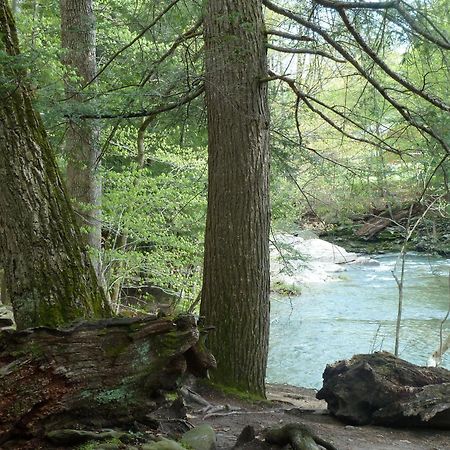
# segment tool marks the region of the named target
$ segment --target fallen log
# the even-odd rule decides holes
[[[388,352],[379,352],[372,354],[356,355],[349,360],[339,361],[326,367],[323,376],[323,387],[317,394],[317,399],[323,399],[327,402],[330,413],[345,422],[355,425],[378,424],[378,425],[414,427],[418,426],[450,429],[450,371],[440,368],[420,367],[398,358]]]
[[[152,411],[156,409],[163,399],[162,391],[175,389],[181,376],[187,371],[205,374],[215,363],[214,359],[199,342],[200,333],[193,316],[187,315],[176,319],[151,317],[126,319],[110,319],[89,323],[82,323],[67,329],[36,328],[17,332],[11,330],[0,332],[0,445],[18,436],[29,439],[40,438],[54,430],[71,429],[94,429],[117,426],[145,420]]]
[[[392,211],[388,209],[371,218],[358,229],[355,234],[359,237],[368,240],[374,239],[378,234],[390,226],[396,226],[403,220],[411,216],[422,212],[423,206],[415,204],[411,206],[400,210]]]

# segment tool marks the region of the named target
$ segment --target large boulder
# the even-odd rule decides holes
[[[273,285],[278,284],[284,286],[300,286],[304,283],[317,282],[322,282],[336,278],[336,274],[345,270],[345,264],[358,261],[358,254],[347,252],[344,248],[320,239],[312,233],[306,234],[298,232],[294,235],[290,234],[279,234],[274,237],[271,249],[271,277]]]

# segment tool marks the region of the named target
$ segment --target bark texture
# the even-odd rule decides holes
[[[267,86],[259,81],[266,76],[267,69],[264,27],[261,0],[209,0],[206,4],[204,26],[206,77],[205,81],[208,116],[209,175],[208,190],[208,206],[205,245],[204,274],[201,313],[216,330],[209,336],[208,345],[217,357],[218,369],[211,375],[215,381],[260,395],[265,393],[264,381],[267,358],[269,323],[269,174]]]
[[[50,147],[40,118],[34,112],[26,82],[26,74],[21,67],[16,30],[6,0],[0,0],[0,49],[8,55],[10,61],[0,67],[0,77],[8,81],[0,86],[0,212],[0,259],[4,267],[8,292],[13,306],[16,323],[19,329],[42,325],[55,326],[67,323],[75,319],[109,315],[109,308],[106,304],[103,291],[98,287],[97,280],[88,256],[81,244],[81,238]]]
[[[80,219],[80,225],[88,228],[87,235],[87,243],[95,249],[99,250],[101,246],[101,226],[100,217],[101,181],[98,172],[100,153],[98,142],[99,134],[97,124],[93,121],[73,119],[69,121],[65,137],[65,150],[68,158],[67,173],[67,182],[68,192],[73,202]],[[83,108],[84,98],[81,87],[93,79],[96,73],[96,38],[95,19],[93,9],[93,0],[60,0],[61,22],[61,40],[63,51],[63,62],[68,69],[65,79],[65,87],[68,103],[76,113]]]
[[[450,429],[450,371],[440,368],[419,367],[385,352],[379,352],[374,354],[358,355],[349,360],[339,361],[327,367],[323,375],[323,388],[317,393],[317,398],[326,400],[331,413],[345,422],[362,425],[369,424],[376,424],[388,426],[424,426]]]
[[[192,316],[181,316],[174,319],[150,317],[138,319],[110,319],[89,323],[83,323],[68,329],[39,328],[20,332],[0,332],[0,445],[15,438],[28,439],[38,439],[55,435],[55,430],[92,429],[131,424],[136,421],[145,423],[151,420],[150,413],[155,410],[163,399],[162,391],[176,389],[178,381],[186,370],[206,374],[207,369],[214,365],[214,358],[202,350],[199,340],[200,333]]]

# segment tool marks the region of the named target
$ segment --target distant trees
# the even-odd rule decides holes
[[[84,121],[77,118],[79,113],[88,107],[82,88],[94,79],[97,70],[96,55],[96,41],[95,18],[93,8],[93,0],[60,0],[62,59],[66,69],[64,81],[65,87],[66,101],[72,109],[71,117],[67,122],[67,129],[65,135],[65,149],[67,160],[67,188],[77,213],[79,225],[85,229],[86,241],[96,253],[93,260],[97,272],[101,279],[101,261],[99,252],[101,248],[101,222],[100,218],[101,202],[101,182],[99,174],[100,157],[99,138],[99,131],[96,121]]]
[[[18,329],[43,325],[50,326],[64,325],[76,319],[108,316],[110,312],[104,293],[97,283],[96,276],[85,248],[57,168],[56,163],[40,118],[34,111],[26,78],[26,74],[18,47],[18,40],[13,19],[6,0],[0,0],[0,50],[3,54],[0,69],[1,84],[0,93],[0,212],[0,259],[4,267],[7,287]]]

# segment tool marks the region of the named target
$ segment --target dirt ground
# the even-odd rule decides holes
[[[268,385],[268,397],[270,401],[257,403],[232,398],[203,387],[196,387],[196,391],[215,408],[203,411],[192,409],[187,417],[192,424],[209,423],[216,431],[218,442],[218,449],[231,449],[243,428],[247,425],[253,426],[257,435],[265,428],[296,422],[304,423],[320,436],[330,442],[339,450],[383,450],[394,449],[417,450],[450,450],[450,431],[417,429],[395,429],[372,426],[359,427],[346,425],[331,417],[327,412],[325,402],[315,399],[315,390],[284,385]]]

